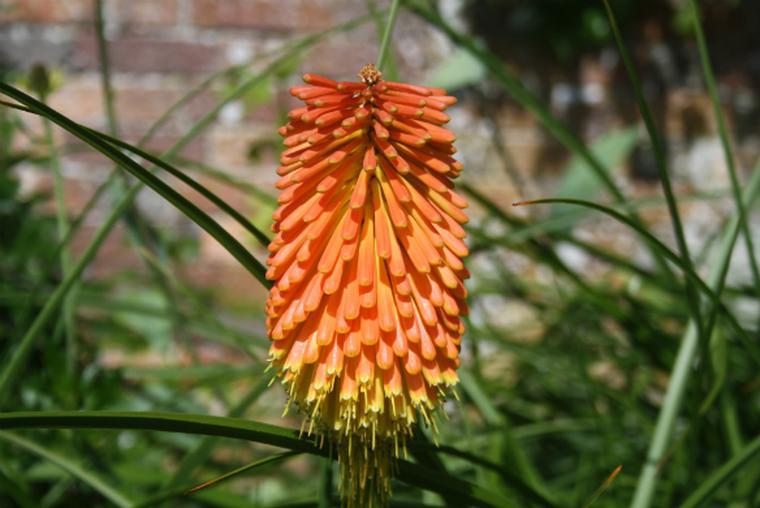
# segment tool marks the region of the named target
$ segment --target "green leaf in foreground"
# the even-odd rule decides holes
[[[0,83],[0,92],[20,102],[38,114],[50,120],[88,144],[128,171],[163,197],[211,235],[245,268],[265,286],[270,285],[265,276],[266,271],[261,263],[257,260],[231,235],[207,214],[157,177],[87,129],[82,127],[63,115],[19,90],[4,83]]]
[[[183,487],[179,488],[173,488],[150,497],[137,504],[135,508],[145,508],[163,503],[168,500],[183,496],[189,496],[206,489],[215,487],[222,483],[226,482],[241,474],[246,473],[263,466],[298,455],[298,452],[291,451],[271,455],[238,468],[223,475],[194,486],[190,488]]]
[[[84,411],[45,411],[41,412],[14,412],[0,413],[0,429],[19,429],[44,428],[148,430],[219,436],[256,442],[320,456],[330,456],[330,449],[317,446],[312,440],[299,437],[299,431],[253,421],[234,418],[188,414],[152,412]],[[439,493],[446,498],[461,499],[470,506],[508,508],[515,506],[512,501],[473,483],[403,460],[397,460],[397,479],[407,484]]]
[[[686,278],[696,284],[697,288],[703,292],[713,304],[719,307],[731,326],[747,347],[748,351],[756,362],[760,364],[760,353],[754,343],[740,324],[732,312],[723,305],[717,295],[691,267],[691,264],[684,260],[648,231],[629,218],[612,208],[589,201],[573,199],[547,198],[514,203],[513,206],[519,206],[537,204],[552,204],[559,203],[576,205],[600,211],[633,229],[637,233],[661,255],[681,268]]]
[[[86,470],[74,461],[27,439],[8,432],[0,431],[0,439],[4,440],[31,453],[51,462],[89,486],[93,489],[101,494],[115,505],[119,507],[128,507],[133,505],[132,501],[112,487],[94,473]]]
[[[94,257],[113,226],[123,212],[129,205],[141,187],[136,185],[123,195],[105,222],[97,230],[90,244],[65,278],[50,296],[41,310],[25,334],[0,373],[0,405],[4,401],[14,380],[21,370],[37,338],[54,316],[56,311],[67,293],[80,277],[86,267]]]
[[[741,471],[742,467],[757,457],[760,452],[760,436],[757,436],[751,443],[744,447],[741,451],[719,468],[706,480],[700,483],[700,486],[687,499],[681,506],[681,508],[695,508],[701,506],[711,499],[711,498],[719,488]]]

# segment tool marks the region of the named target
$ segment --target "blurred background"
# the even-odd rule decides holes
[[[448,469],[517,500],[517,506],[625,505],[631,499],[689,314],[686,298],[632,229],[599,214],[567,205],[510,207],[514,201],[550,197],[569,197],[611,203],[613,199],[582,158],[568,150],[480,60],[457,45],[433,23],[402,7],[391,45],[393,58],[387,73],[407,82],[446,87],[460,102],[450,110],[473,220],[470,227],[471,313],[465,338],[462,401],[450,403],[440,441],[486,458],[497,470],[446,456]],[[287,91],[308,71],[347,81],[376,56],[388,2],[377,0],[0,0],[0,79],[28,91],[73,120],[165,156],[267,232],[274,205],[276,170],[281,143],[276,129],[296,103]],[[265,392],[266,335],[263,324],[264,289],[217,242],[157,194],[144,189],[100,249],[56,320],[46,327],[3,410],[98,409],[158,410],[239,416],[292,427],[299,419],[280,419],[284,397],[279,386]],[[602,3],[592,0],[445,0],[431,4],[448,24],[497,58],[553,116],[590,147],[650,231],[676,251],[652,145],[647,136]],[[0,352],[7,358],[67,269],[58,265],[61,219],[78,227],[63,251],[76,260],[131,180],[112,176],[113,164],[74,137],[31,116],[0,107]],[[699,274],[709,273],[713,251],[736,209],[714,112],[705,86],[688,3],[680,0],[616,0],[611,3],[662,137],[691,252]],[[121,489],[133,501],[171,487],[203,481],[272,452],[264,446],[188,436],[137,432],[43,431],[0,437],[0,506],[105,506],[118,503],[69,470],[55,466],[23,440],[32,439]],[[655,506],[678,506],[710,472],[737,453],[760,429],[757,364],[721,319],[710,355],[700,359],[661,472]],[[760,155],[760,3],[746,0],[700,1],[703,23],[740,180],[747,181]],[[181,501],[189,506],[311,506],[329,469],[319,459],[299,457]],[[760,300],[743,237],[735,247],[727,277],[726,302],[749,337],[757,338]],[[760,466],[755,460],[719,490],[713,506],[756,506]],[[171,183],[264,260],[266,251],[235,222],[181,183]],[[442,505],[438,496],[398,484],[398,503]],[[749,208],[749,234],[760,242],[760,211]],[[594,494],[618,465],[624,469],[597,499]]]

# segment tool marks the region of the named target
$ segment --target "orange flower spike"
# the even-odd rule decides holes
[[[466,200],[452,190],[453,180],[463,168],[453,157],[455,136],[443,126],[450,119],[443,111],[457,101],[440,89],[383,81],[381,73],[370,63],[360,73],[361,82],[340,82],[314,74],[304,75],[305,86],[291,88],[291,94],[306,103],[289,114],[290,123],[279,129],[285,144],[278,171],[279,207],[273,217],[276,236],[269,247],[268,276],[274,283],[266,304],[268,333],[272,341],[269,359],[285,386],[291,402],[306,415],[304,428],[325,438],[338,448],[343,494],[349,507],[384,506],[390,491],[390,461],[404,451],[404,444],[419,419],[435,428],[434,414],[458,380],[459,349],[464,328],[460,318],[467,310],[463,281],[468,274],[461,259],[467,255],[464,229]]]

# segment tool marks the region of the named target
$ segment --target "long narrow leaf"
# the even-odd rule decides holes
[[[187,174],[156,156],[149,153],[137,147],[101,132],[81,126],[93,134],[118,147],[128,151],[144,159],[158,167],[166,171],[183,182],[220,208],[247,230],[256,238],[261,245],[265,247],[269,244],[270,240],[267,235],[260,230],[241,214],[227,203],[220,197],[199,183]]]
[[[701,64],[712,105],[714,114],[717,120],[718,130],[727,166],[735,204],[737,211],[740,230],[745,239],[748,257],[756,293],[760,291],[760,271],[755,254],[753,237],[749,229],[746,216],[746,208],[742,201],[740,185],[728,131],[722,110],[708,49],[701,23],[698,5],[694,0],[689,0],[689,4],[699,52]]]
[[[223,475],[198,485],[190,487],[175,488],[150,497],[135,505],[135,508],[147,508],[178,497],[191,495],[202,490],[215,487],[243,473],[249,472],[260,467],[288,458],[295,456],[299,453],[291,451],[275,454],[253,462],[238,468]]]
[[[741,471],[742,467],[746,465],[760,453],[760,436],[758,436],[735,456],[720,467],[708,478],[704,481],[700,483],[698,488],[687,498],[681,506],[681,508],[696,508],[703,505],[710,500],[719,488]]]
[[[642,86],[627,50],[623,42],[615,17],[608,0],[603,0],[615,39],[625,67],[631,81],[641,115],[651,140],[659,177],[665,198],[678,248],[684,265],[689,271],[694,271],[694,267],[686,240],[683,226],[675,195],[672,188],[666,153],[661,136],[656,128],[651,110],[644,96]],[[690,311],[695,320],[698,332],[701,336],[704,332],[699,296],[691,278],[686,278],[686,290]],[[700,337],[704,344],[706,337]]]
[[[3,403],[15,378],[20,372],[37,338],[48,324],[71,287],[76,283],[86,267],[94,257],[120,215],[127,208],[141,187],[136,185],[127,192],[116,205],[112,213],[99,227],[89,245],[68,274],[48,299],[42,309],[20,341],[9,360],[0,373],[0,406]]]
[[[643,508],[650,505],[657,481],[660,468],[659,463],[665,452],[680,406],[680,401],[688,380],[688,376],[697,347],[697,339],[694,325],[690,323],[681,340],[678,353],[665,397],[647,453],[648,459],[644,465],[638,479],[635,493],[631,506],[635,508]],[[708,275],[710,287],[717,287],[725,277],[739,230],[738,217],[734,217],[725,231]],[[760,167],[757,167],[742,198],[743,203],[748,209],[760,192]],[[750,342],[750,353],[755,342]]]
[[[760,355],[751,339],[742,327],[732,312],[723,305],[713,289],[708,286],[699,275],[694,272],[681,257],[645,229],[638,225],[628,217],[609,207],[588,201],[572,199],[554,198],[547,198],[515,203],[515,206],[533,204],[546,204],[559,203],[572,204],[597,210],[628,226],[635,231],[666,258],[681,268],[687,278],[690,278],[712,303],[719,306],[730,324],[737,334],[743,341],[756,362],[760,365]]]
[[[535,116],[559,142],[586,162],[588,167],[612,195],[617,202],[625,204],[626,198],[607,170],[584,143],[562,121],[555,117],[541,101],[528,90],[516,76],[512,74],[504,63],[470,36],[458,31],[444,20],[435,10],[427,8],[418,1],[408,0],[404,3],[410,10],[421,17],[446,34],[448,38],[477,58],[505,90],[518,102]],[[675,277],[658,251],[652,249],[651,254],[664,274],[671,278]],[[643,223],[635,212],[631,212],[632,219],[637,223]]]
[[[137,429],[217,436],[252,441],[321,456],[330,456],[330,450],[316,445],[313,441],[299,437],[299,431],[253,421],[233,418],[202,415],[154,412],[80,411],[41,411],[37,412],[12,412],[0,413],[0,429],[58,428],[123,429]],[[451,497],[464,499],[470,506],[511,508],[514,504],[510,500],[472,483],[404,460],[397,460],[398,479],[405,483]]]
[[[0,431],[0,438],[14,445],[24,449],[56,465],[68,473],[77,478],[105,497],[117,506],[126,508],[132,506],[133,502],[124,494],[120,492],[108,484],[94,473],[85,469],[81,466],[70,459],[24,438],[8,432]]]
[[[269,244],[270,240],[267,235],[259,229],[217,195],[188,175],[162,159],[126,142],[107,134],[79,124],[74,124],[78,127],[117,147],[128,151],[164,170],[177,178],[220,208],[247,230],[265,247]],[[38,114],[34,110],[24,107],[20,107],[0,101],[0,104],[22,110],[32,114]]]
[[[193,450],[186,454],[182,460],[178,465],[173,475],[165,485],[170,488],[179,485],[186,478],[190,477],[194,470],[210,456],[213,450],[217,440],[212,437],[205,437]],[[248,394],[239,401],[229,412],[227,416],[232,417],[239,417],[243,416],[245,412],[265,391],[269,385],[271,380],[271,376],[264,376],[251,390]]]
[[[212,236],[255,277],[268,288],[269,284],[265,276],[266,269],[238,241],[207,214],[157,177],[106,142],[59,113],[21,91],[4,83],[0,83],[0,92],[18,101],[42,116],[49,119],[102,153],[146,184],[166,199]]]

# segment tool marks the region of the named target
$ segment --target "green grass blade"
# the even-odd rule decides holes
[[[737,214],[730,222],[725,230],[727,233],[716,263],[718,270],[716,279],[715,290],[716,295],[720,296],[724,290],[734,248],[742,228],[742,217]],[[749,208],[760,191],[760,161],[754,168],[752,175],[747,183],[744,199],[740,196],[741,202],[739,206],[743,209]],[[713,329],[716,324],[719,311],[718,307],[713,304],[707,317],[706,332],[711,339],[713,335]],[[703,403],[700,413],[706,411],[712,403],[720,385],[716,382],[714,388]],[[714,339],[718,341],[725,341],[723,334],[718,334]],[[718,343],[717,348],[722,347]]]
[[[117,118],[115,110],[115,101],[111,77],[111,68],[110,61],[105,33],[105,25],[103,0],[96,0],[95,5],[95,17],[94,21],[96,36],[98,58],[100,65],[100,71],[101,85],[103,96],[103,100],[106,111],[107,124],[109,132],[114,136],[118,136],[118,127]]]
[[[740,185],[728,131],[720,105],[720,101],[704,34],[701,26],[699,10],[697,5],[694,1],[690,0],[689,5],[705,80],[715,116],[717,120],[718,130],[729,174],[732,192],[737,212],[738,230],[744,238],[755,290],[760,296],[760,273],[755,255],[754,242],[748,226],[746,214],[747,205],[743,203]],[[723,290],[730,260],[729,256],[715,291],[720,295]],[[706,334],[710,334],[715,323],[718,310],[712,307],[707,321]],[[759,164],[754,169],[753,178],[760,168]],[[731,249],[735,245],[736,237],[731,240]]]
[[[557,239],[568,242],[582,249],[588,253],[608,263],[648,278],[653,283],[667,290],[673,289],[673,285],[656,277],[629,261],[611,252],[585,241],[581,240],[570,234],[564,232],[567,223],[563,218],[553,219],[545,219],[539,222],[530,223],[523,219],[506,213],[503,209],[468,183],[464,182],[458,185],[464,192],[482,206],[495,217],[511,228],[508,234],[500,238],[488,237],[488,242],[502,245],[508,247],[512,247],[516,244],[549,234],[556,235]],[[565,215],[571,215],[570,222],[575,220],[573,212],[569,212]]]
[[[632,84],[639,110],[651,140],[660,182],[664,193],[675,237],[681,257],[685,265],[689,270],[694,271],[691,255],[686,241],[682,222],[675,195],[672,188],[666,153],[662,138],[655,125],[651,110],[644,96],[641,83],[624,43],[615,17],[608,0],[603,0],[615,40],[623,62]],[[691,313],[695,320],[699,333],[703,334],[702,314],[698,294],[691,279],[687,278],[686,282],[687,298]],[[706,336],[700,338],[703,343],[707,340]]]
[[[134,186],[121,199],[115,206],[113,211],[98,229],[90,243],[66,277],[50,296],[41,310],[26,332],[13,352],[9,360],[0,373],[0,405],[2,405],[13,382],[20,372],[37,338],[48,324],[66,295],[79,278],[86,267],[95,255],[121,214],[125,211],[139,190],[140,186]]]
[[[215,436],[246,440],[316,455],[327,455],[328,450],[322,450],[310,440],[299,437],[299,430],[291,429],[244,419],[179,413],[155,412],[99,411],[45,411],[43,412],[10,412],[0,413],[0,429],[36,428],[115,429],[151,430]]]
[[[443,32],[455,43],[466,50],[483,63],[484,66],[506,91],[518,102],[535,116],[560,143],[587,163],[588,167],[603,184],[618,203],[625,203],[626,198],[607,170],[580,139],[572,133],[569,127],[554,116],[508,69],[501,60],[480,45],[472,38],[456,30],[443,19],[439,14],[415,1],[408,0],[404,3],[410,10],[424,19]],[[652,256],[666,276],[673,278],[673,274],[657,250],[652,250]],[[637,214],[630,213],[636,223],[643,224]]]
[[[64,194],[64,184],[59,155],[53,136],[52,123],[48,120],[43,120],[44,134],[50,159],[50,165],[53,175],[58,237],[58,241],[62,244],[62,248],[55,255],[60,258],[61,276],[65,279],[71,268],[71,254],[66,244],[62,243],[68,236],[71,229]],[[63,321],[66,349],[66,366],[69,379],[73,381],[77,355],[75,323],[75,296],[76,290],[72,290],[65,297],[61,307],[61,317]]]
[[[147,430],[207,435],[247,440],[320,456],[329,456],[330,449],[320,448],[311,440],[299,437],[299,431],[248,420],[224,417],[178,413],[99,411],[41,411],[37,412],[12,412],[0,413],[0,429],[12,429],[49,428]],[[397,460],[398,479],[409,485],[429,490],[448,497],[462,499],[470,506],[509,508],[515,506],[512,501],[468,481],[441,473],[404,460]]]
[[[144,159],[174,176],[213,203],[240,224],[241,226],[252,234],[262,246],[267,247],[270,241],[266,234],[264,233],[228,204],[220,197],[177,168],[155,156],[137,147],[113,137],[95,130],[84,127],[93,134],[118,147],[128,151]]]
[[[438,471],[418,466],[407,461],[398,461],[398,479],[405,483],[442,494],[444,499],[461,500],[468,504],[460,504],[460,506],[494,507],[503,508],[514,508],[518,506],[513,501],[484,488],[453,476],[444,476]]]
[[[699,275],[688,266],[681,257],[646,230],[637,224],[633,220],[612,208],[592,202],[581,200],[557,198],[549,198],[528,201],[514,204],[516,206],[532,204],[546,204],[559,203],[572,204],[597,210],[609,216],[626,225],[635,231],[649,244],[665,258],[676,264],[684,273],[685,277],[691,278],[693,282],[708,298],[714,305],[718,305],[731,326],[742,340],[755,361],[760,365],[760,353],[754,343],[732,312],[723,305],[713,289],[706,284]]]
[[[186,454],[177,467],[175,472],[166,484],[169,488],[178,486],[185,478],[189,478],[195,469],[201,465],[211,454],[216,443],[215,438],[209,437],[205,437],[193,450]],[[237,405],[230,410],[228,416],[236,418],[242,417],[246,410],[265,392],[269,385],[270,381],[270,376],[265,376],[254,386],[248,394],[239,401]]]
[[[742,467],[746,465],[760,453],[760,435],[747,445],[736,455],[720,467],[711,475],[705,480],[700,483],[698,488],[682,503],[681,508],[696,508],[703,505],[708,502],[720,487],[730,480],[740,472]]]
[[[502,437],[508,453],[507,461],[516,471],[519,476],[543,499],[550,498],[539,474],[511,433],[511,426],[504,415],[493,405],[488,395],[483,389],[475,376],[466,369],[460,369],[459,374],[463,390],[473,401],[488,425],[502,429]]]
[[[379,70],[383,70],[389,54],[391,37],[394,29],[400,3],[400,0],[392,0],[388,16],[379,49],[377,60],[377,67]]]
[[[378,41],[382,41],[386,25],[386,21],[383,17],[382,13],[378,10],[377,2],[374,0],[365,0],[364,3],[368,12],[372,15],[376,29]],[[387,80],[394,81],[398,80],[399,74],[397,64],[392,51],[387,54],[382,70],[384,78]]]
[[[512,470],[512,468],[488,460],[478,455],[449,446],[441,445],[433,449],[435,452],[448,455],[462,459],[496,473],[503,482],[520,494],[535,503],[548,508],[558,506],[556,502],[548,496],[547,492],[540,491]],[[413,441],[407,445],[412,451],[417,444]]]
[[[719,134],[725,157],[729,174],[731,186],[739,220],[740,229],[745,239],[755,290],[760,296],[760,271],[755,253],[753,238],[748,226],[745,207],[742,203],[741,190],[730,140],[724,116],[720,105],[720,101],[704,34],[700,20],[698,5],[694,0],[689,0],[689,4],[701,62],[707,88],[717,122]]]
[[[186,491],[186,495],[190,495],[210,487],[216,486],[233,478],[238,475],[264,465],[298,455],[298,452],[285,452],[270,456],[240,467],[223,475],[195,486]]]
[[[269,464],[298,455],[298,452],[290,452],[274,454],[238,468],[223,475],[198,485],[188,487],[176,488],[171,490],[148,498],[136,504],[134,508],[146,508],[157,505],[166,501],[180,497],[186,497],[202,490],[215,487],[239,475]]]
[[[265,276],[266,268],[249,253],[238,241],[207,214],[150,172],[98,137],[61,114],[11,86],[0,82],[0,92],[20,102],[44,117],[49,119],[102,153],[150,187],[181,211],[218,241],[245,268],[264,285],[268,287],[269,283]]]
[[[583,508],[590,508],[603,493],[609,488],[616,477],[620,472],[622,470],[622,466],[618,466],[605,480],[597,489],[592,495],[590,499],[585,503],[584,502]]]
[[[693,323],[691,323],[681,341],[675,364],[649,449],[646,461],[639,477],[631,508],[645,508],[651,504],[660,468],[659,463],[666,453],[666,449],[680,405],[682,393],[685,389],[693,359],[697,349],[697,339]],[[738,217],[734,217],[728,226],[717,250],[716,258],[711,264],[711,270],[707,277],[711,287],[718,288],[724,281],[740,226]],[[758,163],[742,200],[746,208],[751,205],[760,192],[760,163]],[[714,302],[715,307],[719,302]]]
[[[329,508],[332,506],[333,490],[333,463],[329,460],[323,460],[321,467],[321,478],[319,484],[318,499],[316,508]]]
[[[94,490],[98,492],[115,505],[122,508],[133,506],[133,502],[125,495],[109,485],[94,473],[85,469],[81,466],[68,458],[35,443],[29,440],[9,432],[0,431],[0,438],[14,445],[24,449],[54,464],[92,488]]]
[[[174,291],[157,266],[162,266],[167,262],[165,254],[168,250],[166,237],[158,233],[154,225],[145,220],[144,216],[136,206],[131,205],[124,215],[124,221],[131,244],[145,265],[154,283],[161,290],[168,305],[167,313],[171,318],[173,333],[177,336],[183,335],[181,328],[183,321]],[[113,136],[119,136],[119,127],[115,104],[115,95],[112,83],[111,63],[105,32],[104,0],[96,0],[94,22],[97,49],[100,68],[100,78],[103,104],[106,112],[107,130]],[[113,196],[119,196],[125,193],[130,181],[125,173],[119,171],[117,165],[112,171],[117,171],[121,178],[113,181],[112,186]],[[152,261],[158,259],[158,265]]]
[[[236,188],[250,194],[263,204],[273,209],[278,206],[277,198],[246,180],[237,177],[222,169],[200,161],[178,157],[173,159],[180,165],[188,170],[207,176],[219,182]]]
[[[553,248],[545,242],[536,238],[532,238],[527,241],[531,256],[541,262],[553,267],[557,272],[562,273],[569,277],[577,286],[593,296],[599,296],[595,290],[589,285],[581,275],[566,264],[557,254]],[[489,211],[511,226],[522,223],[521,219],[511,217],[504,212],[494,203],[468,185],[461,185],[463,190],[473,197]],[[470,229],[474,237],[477,235],[476,230]]]

